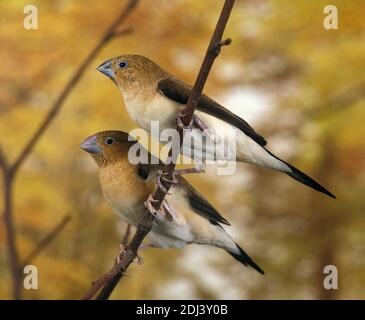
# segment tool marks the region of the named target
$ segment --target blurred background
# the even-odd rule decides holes
[[[255,0],[237,0],[225,33],[234,40],[231,46],[224,47],[209,76],[205,92],[246,120],[269,140],[269,148],[279,156],[300,168],[336,194],[338,200],[333,200],[298,183],[284,175],[245,164],[238,164],[236,175],[216,177],[209,173],[187,177],[233,225],[228,230],[266,272],[265,277],[244,267],[219,249],[192,245],[180,250],[147,249],[142,252],[144,265],[133,264],[113,294],[113,299],[365,299],[365,200],[365,125],[365,55],[364,0],[330,1],[338,10],[338,31],[323,28],[324,8],[329,1]],[[44,236],[68,214],[72,219],[59,234],[31,263],[38,267],[39,290],[22,290],[22,297],[28,299],[80,299],[92,281],[110,268],[118,251],[125,226],[105,203],[100,190],[96,165],[88,155],[80,150],[79,143],[90,134],[107,129],[132,130],[135,126],[126,113],[120,93],[114,85],[94,68],[104,61],[119,54],[132,53],[145,55],[188,83],[195,79],[223,3],[216,0],[142,0],[123,26],[133,28],[133,33],[113,40],[105,46],[68,97],[60,112],[17,174],[13,189],[16,248],[20,260],[25,259]],[[23,29],[24,7],[29,1],[8,1],[0,0],[0,145],[10,163],[14,160],[41,122],[61,90],[126,2],[122,0],[88,1],[55,0],[31,1],[38,8],[39,20],[37,31]],[[12,299],[12,284],[4,223],[0,221],[0,299]],[[334,265],[338,268],[339,290],[324,290],[324,265]],[[0,210],[4,208],[3,196],[0,201]],[[1,181],[0,192],[5,191]]]

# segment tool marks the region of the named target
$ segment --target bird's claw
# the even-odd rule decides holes
[[[121,260],[123,255],[126,251],[126,249],[125,245],[121,243],[119,246],[120,249],[116,259],[117,264],[119,264]]]
[[[135,259],[137,259],[137,263],[141,265],[144,263],[144,260],[142,256],[140,256],[137,252],[136,255]]]
[[[157,180],[156,180],[158,185],[163,192],[168,195],[172,195],[171,194],[165,187],[161,181],[162,180],[163,180],[173,185],[175,185],[179,183],[178,178],[177,180],[176,175],[190,174],[193,173],[204,173],[205,171],[205,166],[199,166],[199,165],[192,168],[180,169],[176,169],[174,170],[172,179],[167,178],[168,173],[165,172],[161,170],[158,170],[158,175]]]
[[[120,248],[120,250],[118,254],[116,259],[116,263],[119,264],[121,260],[123,255],[126,251],[126,247],[125,245],[121,243],[119,246]],[[144,262],[144,261],[143,257],[138,254],[138,252],[137,251],[135,258],[136,259],[138,264],[143,264]]]
[[[177,125],[181,130],[191,131],[192,130],[193,120],[193,118],[188,125],[184,125],[183,121],[182,120],[182,119],[185,115],[181,112],[177,115],[176,119]]]
[[[164,186],[161,181],[161,179],[164,179],[166,182],[166,178],[162,177],[163,176],[158,176],[157,179],[157,184],[160,188],[166,195],[170,195],[170,194],[166,188]]]
[[[161,214],[160,211],[161,210],[156,210],[152,203],[156,203],[159,201],[155,199],[154,199],[152,195],[150,194],[148,198],[144,203],[145,207],[147,208],[154,217],[156,217]]]
[[[178,182],[178,181],[175,176],[175,171],[174,171],[172,179],[167,178],[168,173],[167,173],[162,170],[158,170],[157,185],[158,183],[158,185],[164,193],[170,195],[170,194],[163,184],[162,184],[161,180],[163,180],[169,183],[173,184],[177,184]]]
[[[201,173],[205,173],[205,167],[203,164],[202,166],[198,165],[196,166],[191,168],[181,169],[176,169],[174,172],[174,174],[178,174],[180,175],[184,174]]]

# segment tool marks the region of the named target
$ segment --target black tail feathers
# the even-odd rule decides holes
[[[336,199],[336,196],[329,191],[310,177],[301,171],[290,164],[284,161],[276,156],[268,150],[265,148],[266,151],[271,155],[280,161],[286,164],[291,170],[291,172],[286,172],[289,176],[298,181],[320,192],[325,194],[330,197]]]
[[[262,274],[264,274],[264,272],[248,255],[241,247],[236,244],[236,245],[240,252],[239,254],[233,253],[229,251],[226,251],[238,261],[245,265],[246,267],[249,266],[256,270],[258,272]]]
[[[304,173],[298,169],[291,165],[285,162],[289,167],[292,171],[293,172],[286,173],[290,176],[296,180],[310,187],[335,199],[337,197],[321,185]]]

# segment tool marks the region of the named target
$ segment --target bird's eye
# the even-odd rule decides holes
[[[109,137],[107,139],[106,137],[105,143],[108,145],[112,145],[114,143],[114,139]]]
[[[122,69],[126,68],[128,64],[126,61],[122,61],[119,63],[119,67]]]

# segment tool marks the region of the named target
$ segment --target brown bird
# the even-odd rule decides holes
[[[151,120],[159,121],[159,130],[176,128],[176,116],[184,107],[190,95],[192,87],[177,79],[148,58],[137,55],[123,55],[106,61],[96,69],[108,76],[118,86],[124,98],[126,109],[133,120],[143,129],[151,132]],[[216,131],[214,141],[228,141],[229,156],[218,148],[205,148],[200,144],[194,144],[194,148],[202,152],[203,158],[244,162],[250,163],[285,173],[296,180],[308,186],[333,198],[336,198],[332,193],[301,171],[273,154],[266,147],[267,141],[260,135],[245,121],[204,94],[200,98],[194,117],[193,126],[202,130],[206,129],[221,128],[226,130]],[[189,134],[202,141],[201,132],[194,131]],[[192,140],[187,137],[184,141],[184,147],[188,149],[192,146],[186,144]],[[199,153],[194,152],[196,161]],[[227,129],[238,128],[234,131]]]
[[[119,131],[105,131],[92,135],[81,143],[80,147],[89,153],[100,167],[99,173],[100,183],[104,197],[113,210],[128,223],[135,226],[138,224],[145,212],[145,207],[144,203],[156,186],[156,179],[163,164],[155,158],[127,133]],[[220,224],[229,224],[205,198],[199,193],[180,175],[176,175],[177,182],[170,190],[171,194],[167,194],[159,212],[155,214],[152,229],[148,236],[152,246],[162,248],[181,248],[192,243],[208,245],[222,248],[245,266],[250,266],[259,272],[263,274],[263,270],[253,261],[243,249],[238,246]],[[137,149],[145,151],[149,161],[138,162],[133,151]]]

